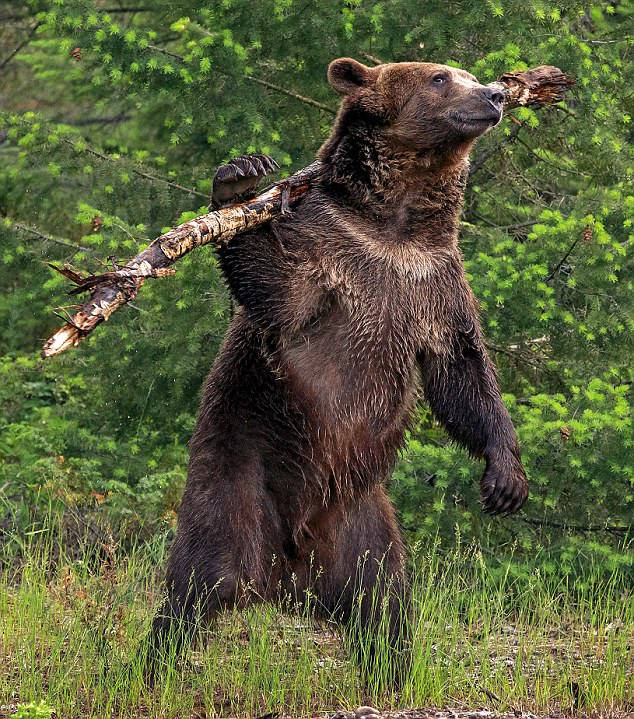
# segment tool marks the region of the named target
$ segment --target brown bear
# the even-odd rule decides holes
[[[343,99],[333,131],[318,153],[322,172],[296,211],[237,237],[219,251],[221,267],[238,307],[221,350],[208,377],[190,449],[189,472],[167,571],[167,600],[154,621],[152,647],[160,650],[171,631],[180,644],[193,630],[199,610],[208,619],[220,609],[243,601],[272,600],[289,591],[299,600],[310,586],[315,611],[371,634],[377,630],[379,598],[389,614],[389,638],[396,647],[406,634],[403,627],[408,601],[402,538],[385,487],[421,393],[450,437],[487,463],[481,482],[482,503],[489,512],[506,513],[520,509],[528,493],[514,428],[502,401],[494,369],[483,344],[476,302],[465,277],[457,236],[470,149],[476,139],[501,120],[502,96],[465,71],[429,63],[397,63],[368,68],[351,59],[338,59],[329,66],[328,81]],[[218,205],[255,187],[258,178],[273,168],[269,158],[249,155],[219,169],[213,198]]]

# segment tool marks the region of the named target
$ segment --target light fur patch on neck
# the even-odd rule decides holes
[[[425,249],[413,240],[396,243],[381,238],[380,230],[371,224],[358,217],[353,218],[345,216],[340,209],[325,204],[321,211],[328,217],[328,223],[331,228],[337,231],[339,239],[343,234],[350,240],[349,247],[361,247],[362,251],[369,259],[378,261],[400,276],[405,276],[417,281],[428,279],[431,274],[438,271],[450,258],[455,257],[457,246],[453,245],[443,248]],[[340,247],[340,238],[337,243]]]

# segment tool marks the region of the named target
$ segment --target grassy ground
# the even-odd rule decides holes
[[[474,548],[432,549],[417,551],[414,572],[415,627],[413,675],[399,696],[392,690],[387,656],[380,658],[366,694],[360,689],[358,675],[333,627],[315,625],[307,611],[299,615],[284,613],[278,607],[263,606],[230,614],[205,634],[203,645],[172,664],[152,690],[145,688],[133,656],[160,596],[155,573],[165,554],[162,543],[146,544],[123,556],[112,543],[70,558],[45,535],[34,535],[17,560],[10,545],[3,552],[0,580],[0,716],[39,717],[99,717],[165,717],[260,716],[272,711],[301,717],[370,702],[383,710],[410,707],[492,708],[497,711],[615,716],[634,710],[634,592],[630,577],[616,572],[607,577],[589,566],[572,577],[535,571],[517,574],[511,564],[493,569]]]

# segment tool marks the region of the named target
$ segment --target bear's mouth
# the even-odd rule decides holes
[[[500,121],[502,112],[493,114],[493,113],[482,116],[478,116],[456,112],[455,112],[450,116],[454,121],[460,124],[477,126],[494,125]]]
[[[453,129],[457,134],[466,138],[474,138],[483,135],[500,122],[502,116],[502,112],[487,112],[486,109],[478,108],[474,112],[454,111],[449,117],[449,122]]]

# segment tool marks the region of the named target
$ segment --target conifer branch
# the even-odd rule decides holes
[[[80,245],[49,235],[45,234],[33,227],[31,227],[7,218],[11,226],[12,227],[19,231],[29,233],[41,240],[59,245],[68,248],[72,249],[76,252],[95,253],[94,249]]]
[[[315,162],[286,179],[273,185],[257,197],[242,204],[234,205],[207,214],[178,226],[156,239],[144,250],[124,265],[115,265],[112,271],[97,275],[81,276],[69,267],[54,268],[76,284],[72,294],[89,291],[90,299],[44,345],[42,357],[51,357],[79,344],[98,325],[109,318],[113,312],[134,298],[148,277],[161,277],[174,273],[170,265],[197,247],[211,243],[220,244],[228,242],[236,235],[266,223],[301,201],[320,172],[320,162]],[[547,105],[561,100],[564,91],[574,82],[555,67],[541,67],[522,73],[506,74],[493,86],[504,92],[506,109],[524,105]]]
[[[541,527],[545,527],[580,533],[598,533],[602,532],[611,533],[620,536],[626,536],[631,534],[634,528],[633,524],[627,525],[593,524],[584,525],[572,523],[560,522],[551,520],[518,516],[516,519],[530,525]]]
[[[362,51],[359,53],[374,65],[377,66],[384,64],[385,64],[385,62],[379,58],[374,55],[371,54],[364,51]]]
[[[116,115],[108,117],[91,117],[69,121],[70,120],[65,121],[66,123],[75,127],[90,125],[97,125],[118,124],[126,121],[132,119],[132,114],[126,114],[124,111]],[[58,124],[63,120],[57,120]]]
[[[130,7],[109,7],[101,8],[101,12],[106,13],[124,13],[151,12],[155,12],[156,8],[148,6],[134,6]]]
[[[150,174],[135,167],[131,167],[131,173],[148,180],[162,183],[172,188],[188,194],[198,196],[207,200],[209,196],[193,188],[186,187],[160,176]],[[117,158],[110,156],[99,151],[83,142],[79,144],[71,139],[62,137],[61,141],[65,144],[71,147],[77,152],[83,152],[103,161],[112,163],[117,161]]]
[[[304,96],[294,91],[254,76],[246,74],[239,77],[260,85],[269,89],[297,100],[303,103],[335,115],[338,110],[322,103],[309,97]],[[146,48],[160,53],[184,63],[186,58],[159,46],[148,44]],[[221,70],[215,70],[220,74],[235,79],[236,76]]]
[[[277,92],[293,98],[305,104],[307,104],[334,115],[337,113],[337,110],[313,99],[302,95],[293,91],[280,86],[250,75],[244,75],[245,78],[250,81]]]

